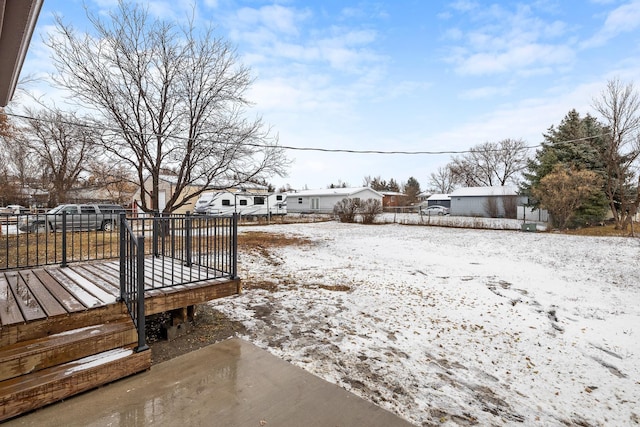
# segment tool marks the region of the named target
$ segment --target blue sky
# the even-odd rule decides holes
[[[198,22],[215,24],[217,32],[235,45],[242,62],[250,67],[256,80],[247,96],[255,103],[251,113],[261,115],[279,136],[281,145],[335,149],[402,151],[459,151],[487,141],[498,141],[505,138],[522,138],[531,146],[538,144],[549,125],[557,124],[572,107],[582,114],[593,113],[592,100],[603,90],[607,80],[616,77],[640,85],[640,0],[543,0],[527,2],[499,1],[429,1],[425,0],[323,1],[204,0],[196,2]],[[358,187],[366,175],[404,182],[413,175],[425,190],[430,173],[449,162],[451,155],[397,155],[345,154],[287,151],[293,161],[288,177],[271,179],[276,186],[287,184],[294,188],[322,188],[339,181]],[[88,29],[81,1],[45,1],[22,73],[36,75],[49,71],[48,53],[40,41],[50,28],[54,11],[79,29]],[[171,20],[184,20],[191,8],[192,1],[146,1],[152,14]],[[96,13],[115,6],[113,0],[86,0],[85,5]],[[45,98],[55,99],[57,91],[39,88]]]

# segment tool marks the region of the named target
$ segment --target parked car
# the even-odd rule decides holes
[[[66,204],[58,206],[43,214],[27,215],[21,218],[18,225],[19,230],[31,232],[50,230],[48,231],[59,231],[63,229],[63,218],[66,218],[66,229],[70,231],[77,231],[98,230],[111,231],[117,226],[120,214],[125,212],[124,208],[119,205],[107,204]]]
[[[0,214],[3,215],[17,215],[24,214],[29,212],[29,209],[20,205],[8,205],[4,208],[0,208]]]
[[[421,215],[434,216],[439,216],[448,215],[449,213],[449,208],[439,205],[431,205],[433,206],[423,207],[419,210]]]

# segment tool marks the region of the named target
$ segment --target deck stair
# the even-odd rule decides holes
[[[124,308],[114,310],[112,305],[109,309],[102,307],[28,323],[4,325],[1,330],[5,346],[0,346],[0,421],[5,420],[82,392],[150,368],[151,364],[151,350],[136,352],[137,334],[132,321]]]

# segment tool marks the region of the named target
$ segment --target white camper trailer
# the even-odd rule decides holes
[[[242,216],[254,216],[283,215],[287,213],[286,206],[286,194],[282,193],[270,194],[272,195],[262,194],[221,191],[219,192],[204,192],[196,202],[194,213],[219,216],[225,216],[237,213]]]

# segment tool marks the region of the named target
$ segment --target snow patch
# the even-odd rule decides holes
[[[130,349],[114,349],[99,354],[86,357],[70,363],[73,366],[66,370],[64,374],[68,375],[85,370],[113,362],[120,359],[130,356],[134,352]]]
[[[268,258],[257,253],[240,253],[240,276],[247,287],[241,295],[210,303],[247,327],[247,339],[286,360],[375,403],[416,424],[461,425],[492,425],[517,423],[545,425],[629,425],[640,420],[640,330],[640,270],[635,262],[640,245],[637,239],[568,236],[558,234],[393,225],[361,226],[331,222],[315,224],[271,225],[267,231],[310,238],[314,245],[269,250],[282,262],[275,268]],[[250,283],[268,281],[278,284],[276,292],[250,288]]]

